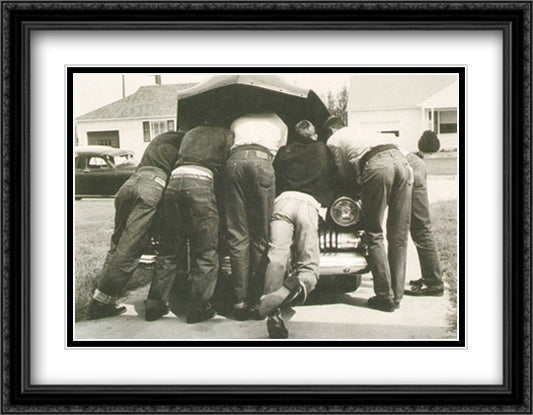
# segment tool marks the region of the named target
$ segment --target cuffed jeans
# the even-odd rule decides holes
[[[362,220],[368,244],[368,262],[373,275],[374,289],[376,295],[399,303],[403,297],[405,280],[407,245],[411,212],[412,181],[412,171],[406,158],[396,149],[389,149],[376,154],[368,160],[362,172]],[[388,254],[385,249],[382,225],[387,205],[388,209],[387,230]]]
[[[150,288],[148,299],[168,304],[168,297],[178,270],[179,259],[186,250],[187,239],[189,240],[191,252],[190,300],[191,308],[200,310],[204,309],[214,293],[216,284],[219,264],[218,259],[218,239],[219,217],[212,179],[195,175],[181,175],[171,177],[162,200],[162,208],[165,226],[161,232],[161,246]]]
[[[233,304],[247,303],[254,306],[262,295],[263,282],[259,277],[257,269],[268,243],[269,226],[275,194],[275,177],[270,154],[253,146],[242,146],[234,150],[226,162],[225,171],[226,189],[225,208],[227,232],[227,242],[231,262],[230,295]]]
[[[414,176],[414,181],[412,195],[412,203],[410,233],[413,241],[417,249],[423,282],[428,286],[439,288],[443,287],[441,266],[431,224],[427,187],[427,175],[424,161],[414,153],[410,153],[407,157],[408,162],[413,170]]]
[[[284,285],[292,291],[299,282],[305,285],[306,292],[310,293],[315,287],[319,277],[319,262],[320,256],[318,226],[318,210],[314,204],[305,200],[288,197],[278,197],[274,204],[274,210],[271,223],[271,234],[267,257],[267,263],[265,275],[265,294],[275,291]],[[287,272],[292,263],[294,272],[286,278]]]
[[[114,232],[111,238],[110,248],[103,267],[102,276],[98,289],[104,296],[113,297],[120,297],[128,281],[131,277],[143,252],[150,240],[150,232],[157,207],[163,193],[167,179],[166,173],[156,167],[143,167],[136,172],[124,183],[115,196],[115,223]]]

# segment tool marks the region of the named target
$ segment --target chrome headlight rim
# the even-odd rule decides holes
[[[359,220],[360,216],[361,204],[352,198],[348,196],[341,196],[334,201],[331,206],[328,213],[333,222],[337,225],[343,227],[349,227],[355,225]],[[336,207],[338,207],[342,203],[348,203],[352,205],[352,209],[354,213],[353,217],[348,221],[343,221],[334,215],[334,211]]]

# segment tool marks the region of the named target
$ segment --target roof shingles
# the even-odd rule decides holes
[[[160,116],[175,115],[177,111],[177,95],[179,91],[189,88],[195,85],[193,82],[186,84],[173,84],[161,85],[141,86],[136,92],[129,96],[83,115],[77,118],[78,121],[114,119],[124,119]]]

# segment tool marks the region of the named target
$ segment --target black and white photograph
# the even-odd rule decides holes
[[[397,1],[334,2],[78,1],[47,2],[15,0],[2,3],[2,192],[3,264],[2,281],[2,413],[531,413],[531,2]]]
[[[344,68],[343,72],[319,68],[230,68],[188,70],[183,68],[68,67],[71,145],[70,190],[72,277],[69,281],[69,339],[71,345],[186,344],[293,344],[320,344],[324,341],[351,344],[449,346],[464,345],[464,219],[464,67]]]

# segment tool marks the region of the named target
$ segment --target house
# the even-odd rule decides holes
[[[155,136],[167,131],[172,131],[176,129],[177,99],[178,91],[190,88],[196,84],[170,84],[166,85],[159,85],[141,86],[136,92],[129,96],[83,115],[76,119],[77,145],[83,146],[88,145],[102,145],[131,150],[140,158],[148,144]]]
[[[378,142],[380,134],[390,134],[403,149],[410,151],[417,150],[418,139],[425,130],[433,130],[438,136],[441,143],[441,149],[457,149],[458,143],[458,106],[459,98],[458,77],[454,75],[408,74],[356,75],[351,78],[347,110],[348,120],[348,125],[358,127],[362,134],[375,137]]]

